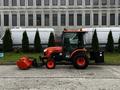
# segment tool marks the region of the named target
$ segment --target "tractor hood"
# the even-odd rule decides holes
[[[49,58],[53,53],[61,53],[62,51],[62,47],[56,46],[58,47],[49,47],[45,49],[44,50],[44,56]]]
[[[49,47],[45,49],[44,48],[44,53],[49,52],[62,52],[62,47],[58,46],[54,47]]]

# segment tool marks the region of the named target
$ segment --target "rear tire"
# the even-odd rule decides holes
[[[46,68],[50,69],[54,69],[56,65],[55,60],[51,59],[52,60],[48,60],[46,64]]]
[[[88,67],[88,60],[87,56],[83,55],[77,55],[79,56],[75,56],[73,60],[73,66],[77,69],[84,69]]]

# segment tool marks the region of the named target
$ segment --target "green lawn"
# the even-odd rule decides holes
[[[120,53],[105,53],[105,63],[108,64],[119,64],[120,66]]]
[[[20,57],[25,56],[33,57],[38,59],[40,55],[40,53],[21,53],[23,52],[19,53],[9,52],[10,53],[5,53],[3,58],[0,58],[0,63],[12,62],[16,62]]]
[[[5,56],[2,58],[0,58],[0,63],[6,63],[7,61],[7,63],[11,62],[15,62],[22,56],[26,56],[33,57],[38,59],[40,54],[41,53],[21,53],[23,52],[19,53],[12,52],[10,53],[5,53]],[[120,66],[120,53],[106,53],[104,54],[105,60],[105,64],[119,64]]]

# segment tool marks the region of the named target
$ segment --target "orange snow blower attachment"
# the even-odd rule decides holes
[[[25,70],[30,68],[31,66],[32,68],[33,61],[27,57],[25,56],[21,57],[16,63],[16,65],[17,65],[19,69]]]

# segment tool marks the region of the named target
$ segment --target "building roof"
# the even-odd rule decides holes
[[[47,32],[54,32],[54,29],[52,28],[25,28],[17,27],[19,28],[14,28],[10,30],[14,32],[14,31],[17,32],[15,31],[21,32],[25,31],[29,32],[33,32],[37,30],[42,32],[46,31],[45,32],[49,31]]]
[[[64,29],[63,33],[64,32],[69,32],[73,33],[76,32],[74,33],[79,32],[84,33],[89,32],[85,29],[81,28],[76,30],[75,29],[69,30],[71,29]]]

